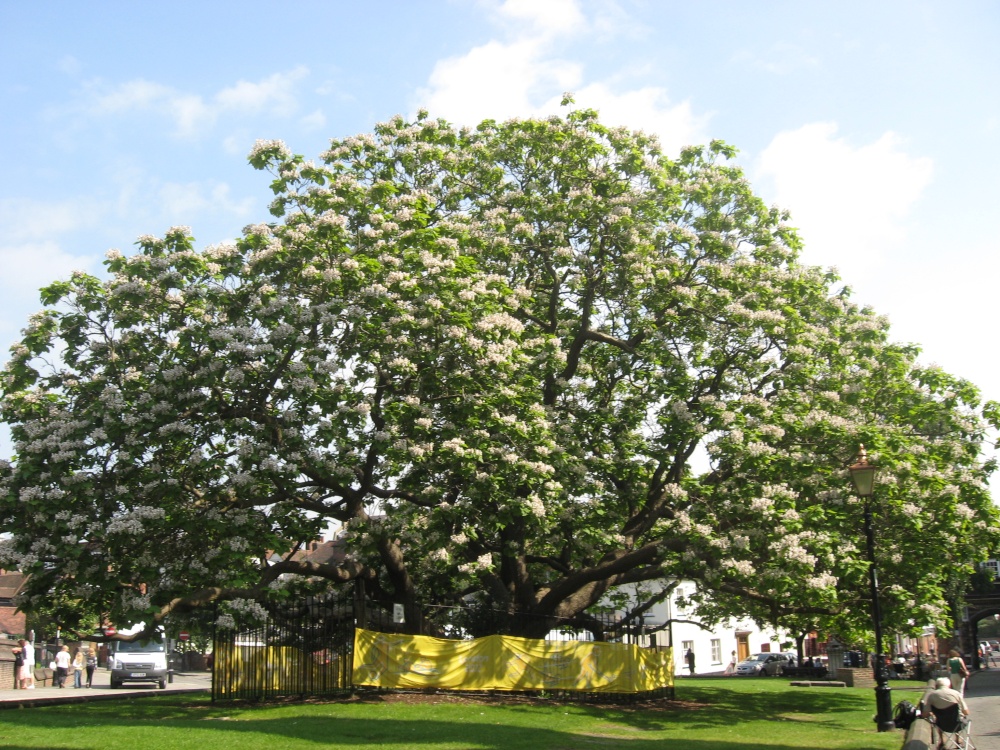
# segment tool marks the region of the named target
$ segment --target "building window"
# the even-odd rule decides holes
[[[674,593],[674,605],[677,615],[683,616],[687,616],[691,614],[691,609],[689,597],[694,593],[694,590],[688,591],[684,586],[678,586]]]
[[[722,652],[721,639],[711,639],[711,659],[713,664],[722,664]]]
[[[681,649],[683,655],[686,655],[688,651],[693,651],[694,645],[694,641],[687,640],[689,641],[682,641],[682,645]]]
[[[986,560],[982,565],[982,569],[990,572],[995,580],[1000,578],[1000,561],[996,560]]]

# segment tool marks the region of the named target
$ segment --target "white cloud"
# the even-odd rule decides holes
[[[78,75],[82,69],[81,63],[73,55],[64,55],[57,63],[57,69],[66,74],[72,76]]]
[[[581,31],[588,26],[576,0],[506,0],[497,9],[498,15],[503,18],[528,27],[536,34],[551,35],[570,33]]]
[[[685,146],[707,141],[705,130],[709,117],[705,115],[696,115],[687,101],[674,105],[669,102],[666,91],[659,87],[647,87],[617,93],[604,83],[591,84],[576,92],[575,99],[578,105],[599,110],[602,122],[609,125],[619,125],[658,134],[664,153],[675,155]]]
[[[20,198],[1,198],[0,203],[0,240],[6,243],[33,243],[42,239],[65,233],[96,226],[99,222],[107,209],[106,205],[95,199],[86,198],[49,202]]]
[[[285,117],[293,115],[298,105],[294,83],[308,75],[308,68],[300,66],[286,73],[276,73],[257,82],[240,81],[206,98],[198,94],[180,91],[160,83],[138,79],[109,87],[102,81],[92,81],[87,86],[87,101],[83,109],[91,115],[102,116],[132,111],[146,111],[164,114],[174,122],[177,135],[189,137],[198,135],[212,126],[220,116],[231,113],[250,114],[266,111]]]
[[[779,75],[786,75],[801,68],[814,67],[818,65],[821,60],[798,45],[782,42],[773,45],[767,50],[760,53],[743,50],[736,53],[733,58],[737,63],[752,65],[767,72]]]
[[[417,104],[431,113],[462,124],[472,125],[486,118],[500,119],[547,115],[559,112],[563,91],[573,91],[577,106],[599,109],[604,123],[622,125],[657,133],[667,153],[675,153],[682,146],[705,140],[703,132],[708,117],[694,114],[688,101],[672,105],[664,89],[652,86],[629,90],[619,77],[611,76],[601,81],[587,81],[582,63],[556,55],[556,45],[569,38],[579,41],[592,33],[608,34],[610,26],[591,27],[575,1],[545,2],[522,0],[509,0],[496,8],[497,15],[507,22],[511,37],[508,41],[493,40],[469,50],[466,54],[441,60],[435,65],[426,87],[417,92]]]
[[[241,156],[247,154],[251,148],[248,143],[252,144],[253,139],[243,134],[239,135],[231,134],[223,139],[222,144],[224,150],[227,154],[235,156]]]
[[[793,225],[799,228],[806,245],[804,260],[814,264],[840,267],[845,278],[862,275],[865,266],[882,259],[907,238],[905,219],[931,180],[933,165],[930,158],[911,156],[902,150],[903,142],[895,133],[888,132],[872,143],[856,147],[836,136],[837,126],[833,123],[812,123],[793,131],[780,132],[759,156],[756,171],[762,185],[771,184],[774,201],[791,212]]]
[[[0,322],[0,337],[4,341],[11,341],[26,324],[29,315],[42,307],[39,296],[39,290],[56,280],[68,278],[73,271],[90,268],[98,261],[98,256],[80,256],[69,253],[55,240],[31,241],[0,244],[0,265],[3,269],[0,279],[0,296],[4,301]]]
[[[300,122],[305,129],[312,131],[320,130],[326,127],[327,120],[325,114],[320,110],[316,110],[310,114],[300,119]]]
[[[257,203],[250,197],[238,201],[231,198],[229,185],[223,183],[164,183],[159,190],[159,211],[168,221],[177,224],[191,222],[192,216],[208,213],[227,213],[243,216],[249,215]]]
[[[78,255],[64,249],[61,238],[65,235],[96,228],[107,215],[109,205],[92,198],[82,198],[51,202],[45,202],[28,199],[0,199],[0,269],[0,298],[5,301],[4,316],[0,321],[0,332],[16,332],[26,323],[28,313],[39,307],[38,289],[59,278],[66,278],[73,270],[90,268],[98,259],[98,255]]]
[[[38,299],[37,290],[56,279],[68,277],[72,271],[89,267],[98,256],[79,256],[68,253],[55,240],[0,245],[0,262],[5,271],[0,277],[0,289],[4,290],[4,298],[8,300],[11,296]]]
[[[577,63],[543,57],[547,46],[540,38],[526,38],[507,44],[495,40],[473,49],[463,56],[438,61],[430,77],[429,87],[418,92],[418,100],[435,116],[441,116],[465,124],[473,124],[487,118],[504,119],[516,116],[527,116],[537,112],[542,104],[556,93],[576,87],[582,79],[581,66]]]
[[[295,112],[297,105],[296,99],[292,92],[294,82],[308,76],[308,69],[302,65],[286,73],[276,73],[257,83],[241,81],[231,87],[219,91],[213,98],[215,104],[220,111],[256,112],[267,110],[279,115],[288,116]]]

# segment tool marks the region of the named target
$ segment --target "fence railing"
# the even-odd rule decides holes
[[[353,690],[353,660],[356,628],[385,633],[403,633],[407,626],[394,621],[393,612],[368,600],[361,599],[354,594],[309,597],[297,602],[272,605],[264,622],[247,619],[230,628],[216,627],[214,637],[212,699],[264,699],[293,695],[328,695]],[[442,637],[458,640],[489,634],[503,635],[519,631],[543,632],[542,641],[608,641],[647,648],[657,648],[656,639],[610,613],[604,612],[571,619],[549,618],[528,622],[508,614],[475,607],[426,607],[423,612],[425,628]],[[669,680],[653,693],[658,696],[673,694],[672,671]]]
[[[300,602],[272,607],[263,623],[237,623],[233,629],[216,627],[213,648],[212,699],[233,699],[244,698],[265,699],[285,695],[320,695],[340,692],[351,689],[351,656],[354,634],[354,610],[349,599],[311,597]]]

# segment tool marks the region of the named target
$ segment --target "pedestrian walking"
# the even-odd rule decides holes
[[[92,647],[87,647],[85,654],[86,680],[86,686],[88,689],[92,687],[93,676],[97,666],[97,655],[96,650]]]
[[[67,676],[72,662],[68,646],[64,645],[56,654],[55,658],[56,670],[55,682],[58,688],[64,688]]]
[[[970,673],[965,663],[957,649],[951,649],[949,652],[948,667],[950,675],[951,684],[951,688],[960,694],[964,696],[965,683]]]
[[[71,665],[70,670],[73,678],[74,688],[79,690],[82,686],[83,672],[85,664],[83,649],[77,648],[74,655]]]
[[[737,653],[734,649],[731,654],[731,659],[724,673],[725,675],[730,676],[735,674],[736,667],[737,663]]]
[[[694,653],[692,649],[688,649],[685,658],[690,673],[693,677],[695,670],[695,657]]]

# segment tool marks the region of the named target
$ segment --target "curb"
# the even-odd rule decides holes
[[[109,692],[89,693],[82,695],[61,695],[22,699],[16,698],[5,700],[0,700],[0,710],[9,709],[21,709],[35,707],[114,700],[182,694],[208,692],[208,688],[179,688],[177,689],[153,690],[129,692]]]

